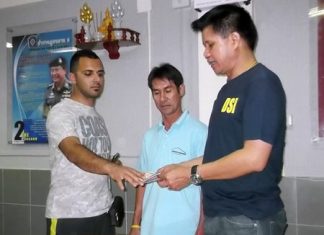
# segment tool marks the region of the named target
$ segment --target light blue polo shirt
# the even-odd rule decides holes
[[[190,235],[194,235],[196,231],[199,220],[201,200],[199,186],[190,185],[180,191],[173,191],[166,188],[160,188],[156,182],[146,185],[143,203],[141,230],[141,235],[177,235],[181,234]],[[139,162],[139,170],[146,172],[155,172],[162,167],[168,164],[183,162],[203,155],[207,134],[207,127],[201,122],[191,117],[186,110],[175,123],[171,127],[167,132],[161,122],[147,131],[144,137],[141,154]]]

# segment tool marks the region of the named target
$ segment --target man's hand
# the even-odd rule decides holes
[[[72,136],[71,137],[67,137],[60,142],[59,147],[68,160],[83,170],[89,172],[104,175],[102,174],[108,175],[116,182],[118,186],[121,190],[125,190],[124,182],[126,181],[135,187],[139,185],[143,185],[144,178],[144,174],[135,170],[135,169],[121,165],[121,163],[118,158],[119,158],[119,154],[114,155],[114,159],[115,163],[110,160],[102,158],[91,151],[81,144],[79,138]]]
[[[136,187],[140,185],[143,186],[144,184],[144,174],[132,168],[113,163],[112,163],[110,167],[111,168],[109,174],[109,175],[117,184],[119,188],[123,191],[125,190],[125,184],[124,186],[125,181],[129,182],[133,187]]]
[[[171,164],[159,169],[160,175],[159,173],[159,178],[158,183],[160,187],[168,187],[169,189],[176,190],[180,190],[185,187],[189,185],[190,181],[190,167],[182,164]]]

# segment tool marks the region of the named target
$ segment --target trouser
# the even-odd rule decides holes
[[[109,216],[108,217],[107,213],[101,215],[93,217],[83,218],[66,218],[58,219],[50,218],[52,219],[47,218],[47,235],[115,235],[115,227],[111,225],[111,221]]]
[[[287,222],[285,210],[283,209],[276,214],[267,218],[260,220],[254,220],[242,215],[238,216],[229,216],[211,217],[205,216],[204,227],[204,235],[283,235],[287,226]]]

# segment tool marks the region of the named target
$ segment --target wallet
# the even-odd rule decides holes
[[[113,226],[120,227],[122,226],[123,220],[125,215],[124,206],[124,202],[122,197],[120,196],[116,196],[115,195],[114,200],[108,212],[108,216],[110,217],[111,223]]]

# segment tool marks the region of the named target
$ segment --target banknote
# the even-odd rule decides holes
[[[144,179],[145,177],[144,183],[147,184],[154,182],[156,182],[158,179],[159,172],[151,173],[153,172],[148,172],[144,174]]]

